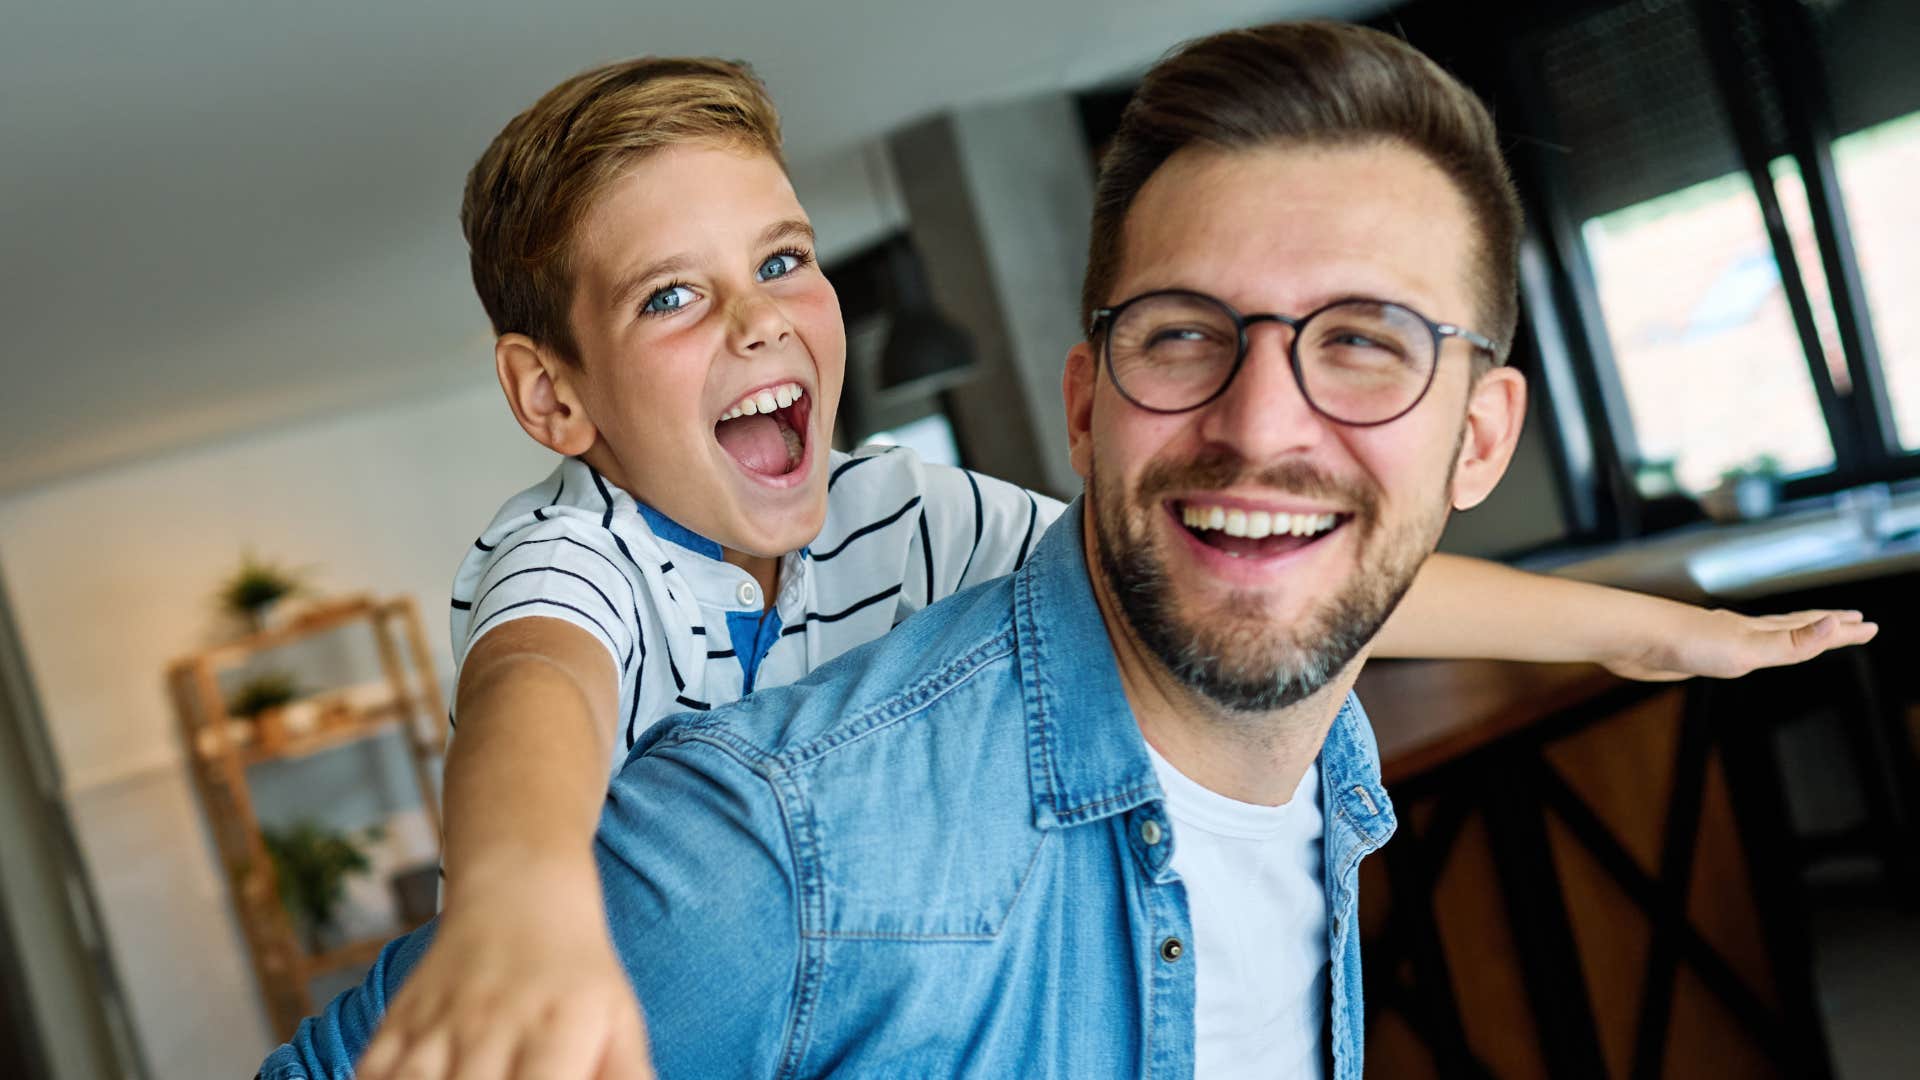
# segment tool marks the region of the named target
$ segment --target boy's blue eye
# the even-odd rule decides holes
[[[798,255],[791,253],[781,253],[771,256],[760,265],[757,272],[758,280],[765,281],[786,276],[801,267],[802,259]]]
[[[677,310],[692,302],[694,295],[691,289],[682,285],[671,285],[652,294],[641,308],[642,312],[649,314],[662,314]]]

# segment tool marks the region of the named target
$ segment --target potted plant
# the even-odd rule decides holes
[[[1711,518],[1722,523],[1755,520],[1771,516],[1778,502],[1782,467],[1773,455],[1761,454],[1740,465],[1723,472],[1719,485],[1702,496],[1701,503]]]
[[[267,672],[252,677],[241,686],[227,706],[230,717],[252,724],[254,735],[264,749],[275,749],[283,742],[288,726],[284,721],[284,707],[298,698],[302,692],[294,676],[285,672]]]
[[[257,559],[252,553],[244,554],[240,568],[221,589],[220,598],[226,610],[242,619],[256,632],[266,629],[270,615],[283,601],[302,590],[301,574],[293,570]]]
[[[302,820],[284,828],[263,828],[262,837],[274,866],[279,894],[302,931],[308,951],[315,954],[325,951],[326,943],[336,934],[340,905],[344,901],[347,878],[368,873],[371,867],[366,845],[381,838],[383,831],[376,826],[354,834]]]

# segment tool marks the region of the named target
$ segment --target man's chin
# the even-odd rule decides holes
[[[1384,621],[1347,603],[1336,610],[1312,611],[1297,619],[1283,622],[1227,606],[1201,626],[1184,619],[1176,620],[1169,639],[1153,649],[1179,681],[1226,712],[1265,713],[1288,708],[1307,700],[1341,676]]]

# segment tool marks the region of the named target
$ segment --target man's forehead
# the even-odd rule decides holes
[[[1401,144],[1380,141],[1340,146],[1265,146],[1251,149],[1189,148],[1173,155],[1143,187],[1126,216],[1113,301],[1154,288],[1182,287],[1217,292],[1230,302],[1298,309],[1344,296],[1367,295],[1440,310],[1454,307],[1471,286],[1473,233],[1470,208],[1449,179],[1422,156]]]

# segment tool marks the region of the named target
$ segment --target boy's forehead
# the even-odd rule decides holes
[[[811,227],[781,164],[766,153],[719,144],[703,143],[667,148],[636,157],[602,187],[577,225],[573,257],[578,283],[612,300],[611,292],[632,279],[689,270],[715,259],[735,260],[770,241],[797,236],[811,243]]]

